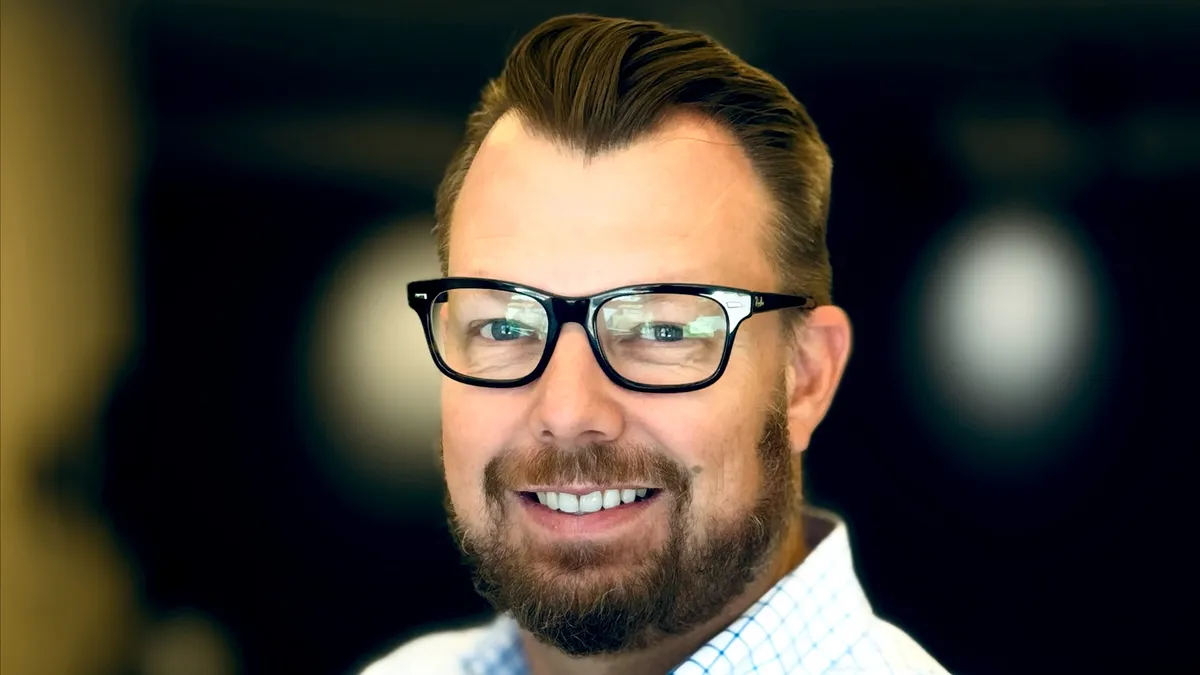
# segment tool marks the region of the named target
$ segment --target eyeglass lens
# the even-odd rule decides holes
[[[595,310],[595,334],[605,361],[622,377],[639,385],[685,385],[703,381],[717,372],[725,348],[728,322],[723,306],[709,297],[685,294],[652,293],[623,295],[609,299]],[[438,355],[450,369],[466,377],[494,381],[519,379],[531,374],[543,357],[551,322],[544,306],[535,298],[516,292],[487,289],[455,289],[442,292],[432,302],[430,322]]]

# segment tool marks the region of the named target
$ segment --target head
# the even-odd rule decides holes
[[[632,284],[696,283],[811,296],[819,307],[751,316],[738,329],[724,374],[708,387],[684,393],[645,393],[620,387],[605,375],[579,325],[565,325],[542,376],[516,388],[483,388],[446,380],[443,389],[443,459],[454,532],[475,565],[478,589],[541,640],[576,656],[639,649],[712,619],[783,554],[799,523],[799,458],[831,401],[849,354],[850,330],[845,314],[830,304],[831,271],[825,241],[831,169],[829,154],[803,107],[777,80],[745,63],[706,36],[653,23],[570,15],[548,21],[528,33],[513,50],[501,75],[488,85],[438,193],[437,235],[444,274],[506,280],[568,296],[582,296]],[[547,517],[531,494],[537,486],[649,487],[648,496],[600,528],[598,515]]]

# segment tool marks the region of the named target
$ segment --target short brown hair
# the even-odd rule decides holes
[[[811,295],[820,304],[830,303],[831,271],[826,239],[832,165],[830,155],[807,111],[778,79],[753,67],[702,33],[669,28],[659,23],[576,14],[552,18],[525,34],[510,54],[501,75],[485,87],[479,105],[469,117],[465,137],[447,169],[437,194],[435,230],[443,274],[447,274],[449,229],[454,206],[466,174],[486,135],[501,116],[512,110],[535,132],[590,157],[626,147],[653,131],[672,113],[693,110],[720,124],[738,139],[773,198],[776,216],[770,243],[776,262],[781,292]]]

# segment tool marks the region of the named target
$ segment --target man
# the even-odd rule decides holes
[[[488,86],[438,193],[437,227],[444,278],[410,285],[410,304],[421,316],[434,360],[444,374],[442,449],[452,530],[475,568],[476,586],[501,614],[489,625],[420,637],[365,670],[367,675],[410,673],[590,674],[735,673],[942,673],[946,672],[902,631],[875,617],[854,574],[845,527],[836,518],[801,505],[800,456],[830,404],[851,350],[850,321],[830,300],[831,273],[825,237],[832,160],[805,110],[780,83],[703,36],[653,23],[570,15],[539,25],[514,48],[500,77]]]

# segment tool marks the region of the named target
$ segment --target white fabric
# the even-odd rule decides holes
[[[810,508],[805,510],[806,531],[813,539],[808,556],[732,624],[671,671],[671,675],[849,675],[948,675],[947,671],[902,630],[875,616],[854,571],[849,539],[844,523],[833,515]],[[435,633],[415,639],[368,667],[361,675],[528,675],[516,622],[504,614],[488,624],[463,630]]]

